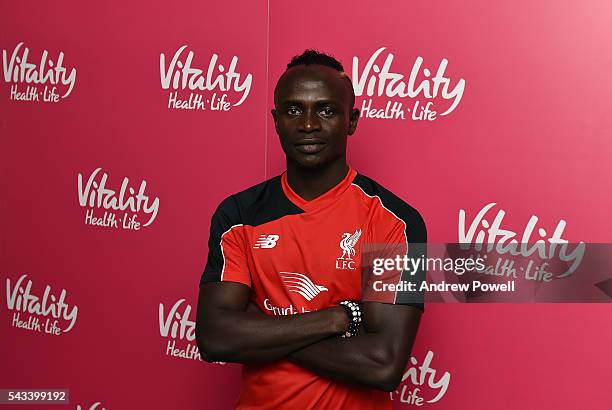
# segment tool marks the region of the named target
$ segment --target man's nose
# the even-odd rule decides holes
[[[311,132],[320,130],[321,125],[320,123],[320,119],[317,114],[315,110],[306,109],[302,116],[302,120],[300,124],[300,130],[304,132]]]

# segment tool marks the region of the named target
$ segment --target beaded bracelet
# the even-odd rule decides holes
[[[340,305],[345,309],[349,319],[348,329],[342,337],[351,338],[349,337],[356,336],[359,332],[359,327],[361,320],[361,309],[358,303],[348,300],[340,301]]]

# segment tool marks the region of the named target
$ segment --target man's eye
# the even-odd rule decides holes
[[[288,114],[291,115],[298,115],[302,112],[296,107],[290,107],[287,111]]]
[[[323,116],[330,116],[334,115],[335,112],[334,111],[331,107],[325,107],[320,111]]]

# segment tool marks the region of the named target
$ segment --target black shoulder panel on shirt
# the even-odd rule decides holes
[[[282,190],[280,175],[224,199],[217,208],[212,217],[209,240],[209,252],[207,262],[199,286],[206,282],[217,281],[221,280],[221,273],[224,267],[223,251],[221,247],[221,241],[223,234],[236,225],[244,225],[257,226],[280,218],[287,215],[303,213],[304,211],[289,201]]]
[[[209,252],[205,268],[200,280],[200,286],[206,282],[217,282],[221,280],[221,273],[224,267],[224,261],[223,252],[221,246],[222,235],[234,226],[242,224],[237,203],[232,195],[223,200],[217,208],[212,217],[210,227],[210,233],[208,243]]]
[[[282,188],[280,175],[270,179],[231,196],[233,198],[238,218],[243,225],[256,226],[264,224],[288,215],[299,214],[305,212],[291,202],[285,195]]]
[[[367,195],[379,197],[383,206],[392,212],[406,223],[407,238],[409,243],[427,243],[427,236],[426,227],[423,218],[417,210],[388,190],[370,178],[359,173],[354,179],[353,183],[359,186]]]
[[[416,259],[423,257],[427,258],[427,233],[425,224],[423,218],[417,210],[388,190],[370,178],[359,174],[354,179],[353,183],[360,187],[367,195],[379,197],[383,206],[400,218],[406,223],[406,235],[408,243],[408,257]],[[400,304],[414,306],[424,312],[424,292],[416,290],[412,292],[408,291],[402,292],[396,292],[395,304]],[[420,269],[412,274],[405,271],[402,273],[401,280],[407,282],[411,282],[415,284],[415,289],[421,289],[421,283],[426,280],[426,270]]]

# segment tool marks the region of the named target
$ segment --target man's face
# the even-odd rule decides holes
[[[351,90],[349,81],[333,68],[321,65],[299,65],[289,69],[280,78],[275,91],[275,108],[272,113],[283,150],[289,160],[301,167],[314,169],[322,168],[339,159],[344,159],[346,155],[346,145],[347,135],[352,135],[355,130],[359,114],[359,110],[353,110]]]

